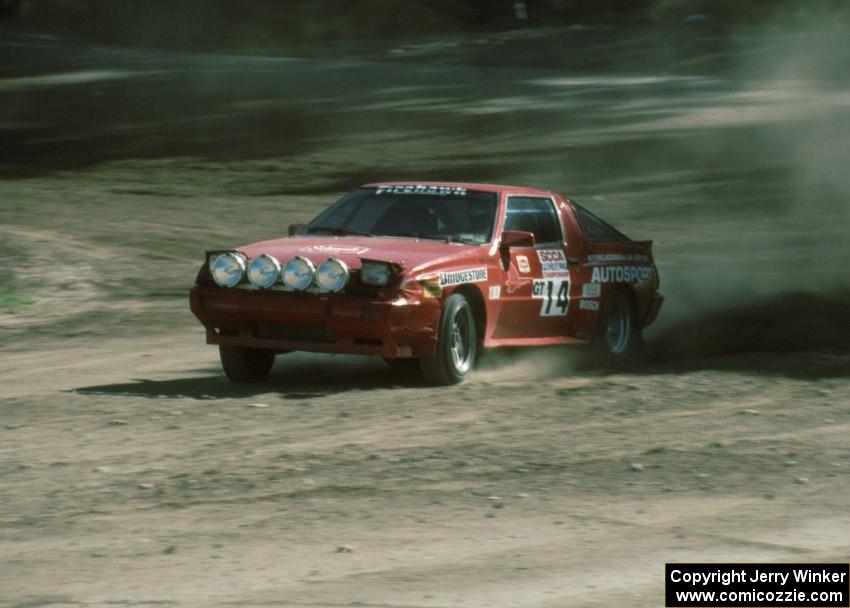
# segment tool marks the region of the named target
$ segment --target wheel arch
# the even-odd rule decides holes
[[[451,293],[458,293],[463,295],[469,303],[472,310],[475,323],[476,336],[476,340],[479,346],[483,345],[487,324],[487,310],[483,294],[477,286],[473,284],[464,284],[459,286]]]

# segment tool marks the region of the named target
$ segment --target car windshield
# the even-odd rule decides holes
[[[376,188],[364,188],[350,192],[308,224],[302,234],[319,235],[335,235],[390,236],[453,241],[475,244],[485,243],[491,240],[498,199],[495,193],[468,190],[454,187],[418,186],[380,186]]]

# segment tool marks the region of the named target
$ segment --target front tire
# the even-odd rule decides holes
[[[467,299],[462,294],[456,293],[445,300],[440,323],[435,357],[421,360],[420,364],[423,376],[428,383],[436,385],[449,385],[461,382],[472,367],[476,359],[477,351],[477,336],[473,311]]]
[[[642,332],[637,322],[633,300],[625,291],[618,289],[610,292],[603,302],[599,318],[596,335],[593,344],[596,357],[601,364],[613,367],[624,367],[635,363],[641,354],[643,346]]]
[[[221,363],[225,374],[230,381],[240,383],[260,382],[266,379],[273,365],[275,357],[275,352],[270,350],[219,344],[219,351]]]

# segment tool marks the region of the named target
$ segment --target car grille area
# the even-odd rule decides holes
[[[331,343],[336,342],[336,336],[332,329],[324,325],[312,324],[295,324],[271,322],[258,322],[255,327],[255,337],[259,338],[304,342]]]

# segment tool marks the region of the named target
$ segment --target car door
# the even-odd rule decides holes
[[[502,291],[502,304],[494,337],[516,339],[561,337],[569,334],[571,315],[570,301],[572,293],[571,266],[568,262],[564,230],[553,200],[548,197],[524,195],[507,195],[505,218],[502,230],[525,231],[534,234],[536,244],[532,247],[511,247],[508,253],[504,284]]]

